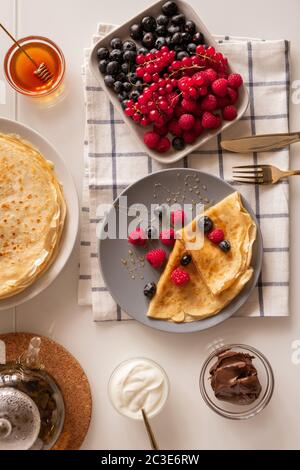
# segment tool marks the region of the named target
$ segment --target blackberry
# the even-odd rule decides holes
[[[123,42],[123,50],[124,52],[128,50],[131,51],[136,51],[136,46],[135,42],[134,42],[130,40]]]
[[[198,32],[194,34],[193,38],[193,42],[197,45],[205,44],[204,43],[204,37],[202,33],[200,32]]]
[[[190,264],[192,260],[192,259],[191,255],[187,254],[185,254],[181,259],[180,263],[182,266],[186,266]]]
[[[180,137],[175,137],[172,142],[172,145],[174,149],[179,151],[184,149],[185,148],[185,144],[184,140]]]
[[[122,40],[119,38],[114,38],[112,39],[110,44],[112,49],[122,49],[122,44],[123,46]]]
[[[108,65],[108,60],[104,59],[102,59],[101,61],[100,59],[99,65],[99,69],[101,73],[106,73],[107,63]]]
[[[141,25],[137,24],[132,24],[130,28],[130,35],[132,39],[138,40],[142,38],[142,29]]]
[[[158,25],[166,26],[168,24],[169,20],[167,16],[162,14],[160,14],[157,18],[156,20]]]
[[[97,54],[98,59],[101,60],[108,59],[109,57],[109,50],[106,48],[102,47],[98,49]]]
[[[147,48],[150,49],[154,46],[155,42],[155,35],[151,32],[147,32],[143,37],[142,41],[142,45]]]
[[[154,17],[150,16],[147,16],[143,18],[141,22],[142,29],[147,32],[151,32],[155,31],[156,27],[156,21]]]
[[[144,295],[148,298],[153,298],[156,293],[156,284],[153,282],[149,283],[144,287]]]
[[[186,22],[184,26],[184,31],[192,35],[194,35],[196,31],[196,27],[194,22],[189,20],[187,21]]]
[[[213,223],[211,219],[207,216],[204,216],[200,218],[198,223],[200,230],[203,230],[205,234],[206,233],[210,232],[213,228]]]
[[[120,66],[119,62],[115,61],[112,61],[108,63],[106,71],[108,75],[113,75],[111,76],[117,75],[120,70]]]
[[[162,10],[163,14],[164,14],[169,17],[174,15],[177,13],[178,9],[177,5],[175,2],[171,1],[167,1],[164,5],[163,3]]]

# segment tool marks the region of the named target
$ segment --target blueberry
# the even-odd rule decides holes
[[[182,35],[182,40],[183,44],[187,45],[188,44],[192,41],[192,37],[189,33],[185,32],[183,32]]]
[[[175,137],[172,142],[172,144],[174,149],[179,151],[184,149],[185,147],[185,143],[183,139],[179,137]]]
[[[200,32],[198,32],[194,34],[193,38],[193,42],[197,45],[205,44],[204,43],[204,37],[202,33]]]
[[[109,88],[113,88],[114,84],[114,79],[112,75],[105,75],[104,79],[105,85]]]
[[[167,46],[171,46],[171,36],[167,36],[165,37],[166,43]]]
[[[171,20],[171,24],[175,25],[176,26],[180,26],[184,24],[185,22],[185,16],[182,14],[178,14],[174,16],[172,16]]]
[[[175,45],[180,45],[182,42],[182,34],[179,32],[175,33],[174,33],[171,39],[172,44]]]
[[[137,24],[132,24],[130,28],[130,35],[133,39],[137,40],[141,39],[142,35],[142,29],[141,25]]]
[[[129,95],[129,98],[136,102],[140,95],[140,94],[137,90],[133,90]]]
[[[152,283],[148,283],[144,288],[144,295],[150,299],[153,298],[156,293],[156,285],[153,281]]]
[[[231,245],[229,241],[228,240],[224,240],[219,243],[219,247],[222,251],[226,253],[230,251],[231,247]]]
[[[196,27],[194,22],[189,20],[187,21],[186,22],[184,26],[184,31],[192,35],[194,35],[196,31]]]
[[[191,255],[187,254],[184,254],[186,255],[182,255],[184,256],[182,257],[180,262],[182,266],[186,266],[190,264],[192,260],[192,259]]]
[[[162,7],[162,11],[165,15],[169,17],[176,14],[178,10],[177,4],[175,2],[171,1],[167,1]]]
[[[123,103],[128,100],[128,94],[127,92],[123,90],[124,91],[122,91],[118,94],[118,98],[121,103],[122,103],[122,107],[123,107]]]
[[[129,70],[129,66],[128,63],[123,63],[121,66],[121,68],[123,73],[128,74]]]
[[[121,50],[119,49],[113,49],[110,53],[110,60],[112,61],[116,61],[122,63],[123,61],[123,54]]]
[[[156,28],[156,32],[157,36],[165,36],[167,34],[167,30],[165,26],[161,25],[160,25]]]
[[[126,92],[130,92],[132,88],[132,84],[128,82],[124,82],[123,84],[123,88]]]
[[[196,44],[192,43],[190,43],[189,45],[188,43],[187,50],[191,55],[194,54],[195,54],[196,50]]]
[[[112,39],[110,44],[112,49],[122,49],[122,44],[123,46],[122,40],[119,38],[114,38]]]
[[[148,48],[150,49],[154,46],[155,42],[155,35],[151,32],[147,32],[143,37],[142,42],[143,46]]]
[[[109,50],[106,48],[102,47],[100,48],[99,48],[97,52],[97,56],[99,60],[108,59],[109,57]]]
[[[154,227],[148,227],[147,229],[147,233],[148,239],[157,239],[157,229]]]
[[[150,53],[155,54],[158,50],[158,49],[154,47],[154,49],[153,47],[150,51]]]
[[[141,80],[137,80],[135,84],[135,87],[138,92],[142,92],[144,88],[143,81]]]
[[[116,77],[116,81],[118,81],[123,82],[126,78],[126,74],[124,72],[120,72]]]
[[[185,51],[180,51],[178,52],[177,53],[176,58],[177,60],[181,60],[185,57],[189,57],[189,54]]]
[[[151,32],[155,31],[156,25],[156,21],[154,17],[150,16],[147,16],[143,18],[141,22],[141,25],[144,31],[149,32]]]
[[[144,54],[148,53],[148,49],[145,47],[140,47],[137,52],[139,54]]]
[[[171,35],[176,34],[174,33],[180,32],[180,27],[178,26],[172,25],[168,27],[168,33]]]
[[[156,20],[158,25],[166,26],[167,25],[169,20],[167,16],[162,14],[160,14],[157,18]]]
[[[176,53],[183,52],[183,50],[182,45],[178,44],[174,46],[173,47],[173,48]],[[172,45],[174,44],[172,43],[171,43]]]
[[[159,49],[163,46],[167,44],[166,41],[167,40],[163,37],[158,37],[155,43],[156,48]]]
[[[138,80],[138,78],[135,73],[131,72],[128,75],[128,79],[131,84],[136,84],[136,83]]]
[[[207,216],[204,216],[200,218],[198,223],[199,225],[200,230],[203,230],[205,234],[206,233],[210,232],[213,228],[213,223],[211,219]]]
[[[108,75],[117,75],[120,70],[120,64],[116,61],[112,61],[108,63],[106,71]]]
[[[136,51],[136,46],[135,42],[134,42],[130,40],[123,42],[123,51],[127,51],[128,50],[132,51]]]
[[[114,85],[114,89],[117,93],[121,93],[119,92],[123,91],[123,85],[121,81],[115,81]]]
[[[108,62],[109,61],[105,59],[101,59],[103,60],[100,60],[99,65],[99,69],[101,73],[105,73],[106,71],[107,66]]]
[[[128,50],[124,52],[123,57],[124,61],[128,63],[135,63],[136,55],[136,51],[130,50]]]

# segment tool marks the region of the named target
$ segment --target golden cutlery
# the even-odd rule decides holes
[[[28,53],[25,49],[12,35],[0,22],[0,26],[4,31],[11,39],[17,46],[27,57],[33,64],[34,65],[36,69],[33,73],[42,81],[47,82],[53,78],[53,75],[49,70],[47,66],[44,62],[40,64],[37,63]]]
[[[156,440],[152,429],[146,413],[144,409],[141,410],[145,426],[149,439],[151,445],[151,449],[154,450],[159,450],[159,448]]]
[[[292,133],[272,134],[257,135],[234,139],[221,141],[221,147],[226,150],[238,153],[259,152],[269,151],[286,147],[293,143],[300,141],[300,132],[296,132]]]
[[[264,164],[260,165],[253,165],[237,166],[233,167],[233,180],[241,183],[264,184],[274,184],[283,178],[295,175],[300,175],[300,170],[292,171],[284,171],[272,165],[267,165]]]

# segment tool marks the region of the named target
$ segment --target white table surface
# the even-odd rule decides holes
[[[112,408],[107,397],[107,382],[113,368],[121,361],[129,357],[143,355],[158,361],[167,370],[171,383],[171,394],[165,410],[153,422],[161,448],[182,449],[300,449],[299,399],[300,393],[300,367],[291,362],[291,342],[300,338],[300,291],[299,287],[300,269],[299,217],[300,183],[296,176],[291,182],[291,318],[234,318],[207,332],[191,335],[171,335],[148,329],[135,322],[93,324],[89,308],[78,308],[77,303],[78,259],[78,244],[64,271],[54,283],[39,296],[18,308],[0,313],[0,332],[27,331],[46,335],[61,343],[77,357],[89,377],[93,395],[93,414],[90,429],[82,449],[144,449],[149,445],[141,424],[119,416]],[[1,0],[0,20],[19,37],[31,34],[40,34],[50,37],[61,46],[65,54],[68,68],[67,79],[68,96],[63,102],[50,109],[41,108],[32,100],[18,96],[6,85],[6,104],[0,104],[0,115],[18,120],[32,127],[51,141],[61,153],[74,177],[80,195],[81,192],[83,159],[84,105],[80,74],[84,47],[89,46],[91,35],[95,32],[97,22],[121,23],[149,5],[151,0],[52,0],[45,6],[41,0]],[[232,422],[217,416],[205,405],[200,396],[198,382],[200,368],[212,342],[219,339],[226,342],[242,342],[257,347],[269,357],[274,369],[276,384],[274,396],[269,406],[257,417],[247,422]],[[245,3],[238,0],[190,1],[210,30],[215,33],[273,39],[283,38],[291,40],[292,79],[300,79],[299,0],[254,0]],[[291,130],[300,130],[300,104],[291,106]],[[300,168],[297,143],[292,150],[292,168]],[[9,46],[9,39],[0,33],[0,57]],[[1,67],[0,80],[4,80],[3,71]]]

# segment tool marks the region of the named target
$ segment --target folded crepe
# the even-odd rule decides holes
[[[230,241],[231,249],[228,253],[224,253],[219,247],[211,242],[200,230],[198,223],[203,214],[199,215],[187,226],[180,233],[183,242],[186,246],[190,253],[197,269],[207,287],[212,294],[218,295],[232,286],[240,279],[241,275],[248,270],[251,261],[253,244],[256,238],[257,229],[255,224],[250,215],[242,205],[240,193],[234,192],[214,206],[205,211],[204,215],[208,216],[213,222],[215,227],[223,230],[225,235],[225,239]]]
[[[184,268],[190,275],[190,282],[182,286],[175,285],[171,280],[171,275],[174,269],[180,266],[180,260],[187,250],[181,240],[176,240],[173,251],[170,255],[167,265],[158,282],[156,294],[150,303],[147,316],[151,318],[175,322],[190,322],[200,320],[216,314],[220,311],[236,297],[252,276],[253,272],[252,268],[246,269],[227,290],[223,290],[221,294],[216,296],[211,293],[195,265],[193,261]]]
[[[53,165],[49,162],[29,143],[13,135],[0,134],[0,299],[7,298],[20,292],[33,283],[52,264],[58,251],[66,215],[66,206],[61,187],[53,170]]]

